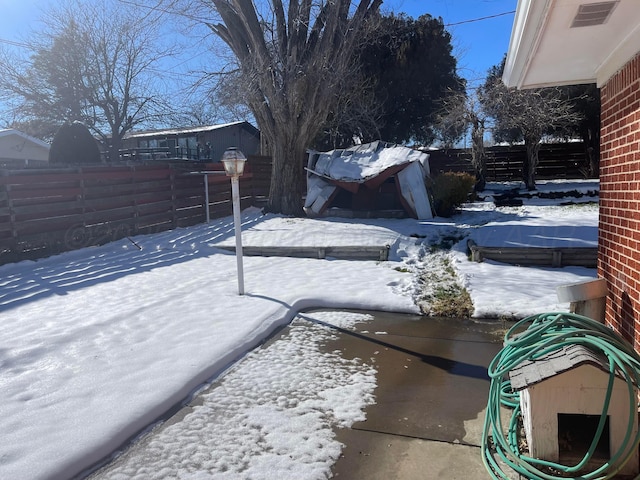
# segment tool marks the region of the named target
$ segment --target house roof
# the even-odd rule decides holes
[[[48,149],[50,148],[50,145],[46,142],[26,134],[14,129],[0,129],[0,138],[12,136],[16,136],[35,144],[41,147]]]
[[[509,87],[528,88],[573,84],[597,83],[600,87],[640,50],[640,8],[637,0],[519,0],[517,7],[503,78],[504,83]]]
[[[533,361],[529,360],[525,361],[509,372],[512,389],[518,391],[533,385],[582,365],[592,365],[607,374],[609,373],[609,362],[602,352],[592,350],[583,345],[577,344],[566,345],[559,349],[547,354],[540,358]]]
[[[256,135],[259,132],[257,128],[245,121],[241,121],[239,122],[235,122],[217,125],[201,126],[194,126],[177,128],[136,131],[131,132],[124,137],[127,138],[139,138],[144,137],[167,136],[194,133],[194,134],[208,132],[236,126],[240,126],[249,130]]]

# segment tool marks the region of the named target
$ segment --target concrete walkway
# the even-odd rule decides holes
[[[501,348],[504,329],[500,322],[475,322],[467,320],[437,319],[417,316],[376,313],[373,321],[360,324],[352,331],[332,327],[338,334],[323,347],[329,352],[341,351],[345,358],[374,359],[377,374],[376,403],[366,408],[366,420],[355,424],[350,428],[335,429],[337,440],[345,445],[341,456],[333,468],[333,478],[352,480],[423,480],[490,479],[483,464],[480,449],[482,428],[489,387],[486,367]],[[88,477],[93,480],[108,478],[112,464]],[[180,422],[190,408],[185,407],[166,423]],[[267,342],[266,346],[288,333],[285,328],[280,335]],[[302,313],[301,317],[321,324]]]
[[[365,358],[376,357],[377,378],[376,403],[366,409],[366,421],[354,424],[351,429],[337,430],[338,440],[345,444],[342,456],[333,468],[334,478],[380,480],[398,479],[407,480],[444,479],[448,480],[491,478],[483,465],[480,451],[482,428],[489,386],[486,368],[501,347],[503,328],[499,322],[477,323],[473,321],[401,316],[377,313],[374,327],[366,325],[368,331],[387,332],[383,335],[372,333],[345,333],[330,348],[341,348],[346,356]]]

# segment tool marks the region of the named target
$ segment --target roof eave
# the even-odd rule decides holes
[[[637,54],[640,43],[640,13],[635,0],[615,0],[611,14],[600,23],[578,26],[572,25],[581,6],[593,4],[595,0],[519,0],[502,79],[506,86],[520,89],[595,83],[601,87]]]
[[[627,35],[623,42],[614,49],[598,69],[595,73],[594,80],[600,88],[632,58],[637,54],[640,43],[640,22],[634,29]]]
[[[518,3],[503,75],[503,82],[509,87],[522,88],[531,61],[536,51],[549,9],[551,0],[521,0]]]

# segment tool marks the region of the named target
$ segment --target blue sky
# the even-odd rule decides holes
[[[515,10],[518,0],[385,0],[382,9],[391,10],[397,13],[403,12],[413,17],[428,13],[435,17],[442,17],[445,24],[458,24],[447,27],[453,38],[454,53],[457,58],[461,76],[467,78],[471,84],[483,78],[490,67],[500,62],[508,47],[514,14],[501,15]],[[0,0],[0,40],[17,40],[37,25],[36,20],[47,5],[56,3],[56,0]],[[470,22],[468,21],[498,15],[493,18]]]

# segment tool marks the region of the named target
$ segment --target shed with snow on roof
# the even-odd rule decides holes
[[[48,165],[48,159],[50,144],[14,129],[0,129],[0,166],[7,168],[23,168],[33,166],[44,166]]]
[[[520,391],[520,402],[523,424],[529,451],[530,457],[568,465],[576,465],[583,459],[596,435],[607,397],[610,377],[609,362],[602,352],[597,352],[579,344],[570,344],[544,355],[539,359],[524,362],[510,372],[511,387],[515,391]],[[638,450],[632,440],[638,431],[638,419],[636,403],[637,385],[632,386],[632,395],[629,394],[629,385],[617,371],[614,377],[605,422],[594,453],[587,465],[591,468],[597,468],[609,461],[618,452],[623,452],[615,465],[621,465],[629,452],[631,456],[619,472],[625,475],[635,475],[638,470]],[[628,432],[631,441],[624,441]]]
[[[309,217],[326,216],[381,217],[394,216],[409,216],[420,219],[431,219],[433,215],[425,183],[426,177],[429,173],[428,154],[406,147],[378,141],[349,148],[322,152],[311,151],[308,158],[307,173],[307,193],[304,209]]]

